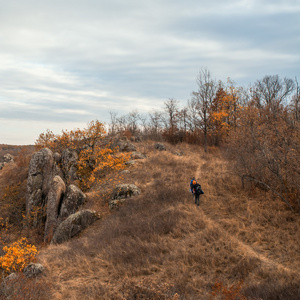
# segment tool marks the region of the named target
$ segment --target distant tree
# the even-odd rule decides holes
[[[132,135],[136,135],[138,133],[139,129],[139,125],[140,115],[137,110],[134,110],[128,114],[127,117],[128,124],[127,129]]]
[[[164,120],[165,126],[165,128],[164,135],[167,140],[172,143],[176,143],[177,139],[176,135],[178,132],[177,124],[178,120],[178,109],[179,111],[178,105],[178,101],[174,99],[169,99],[164,103],[165,107],[166,116]]]
[[[109,111],[110,117],[110,132],[113,134],[115,134],[117,130],[117,112],[111,111]]]
[[[161,135],[162,125],[162,120],[163,120],[161,111],[156,110],[154,111],[149,113],[149,120],[150,136],[154,138],[155,139],[159,139],[160,135]]]
[[[294,120],[295,122],[299,122],[300,120],[300,89],[297,78],[295,78],[296,87],[296,91],[292,98],[291,105],[292,112],[294,116]]]
[[[194,107],[201,119],[201,125],[204,136],[204,148],[207,152],[208,139],[209,127],[209,113],[217,88],[216,81],[211,78],[210,72],[206,69],[202,68],[200,71],[196,81],[198,86],[198,90],[192,93],[193,97],[193,103]]]
[[[277,75],[266,75],[262,80],[257,80],[253,88],[253,94],[255,103],[259,108],[263,106],[268,106],[274,109],[278,104],[282,104],[285,99],[290,95],[295,88],[295,84],[293,80],[288,78],[281,78]]]
[[[300,210],[300,184],[300,163],[298,158],[300,157],[300,128],[299,124],[294,125],[290,120],[289,114],[286,108],[279,106],[276,115],[268,107],[260,108],[249,106],[241,111],[239,120],[235,129],[230,131],[228,142],[228,153],[232,156],[234,169],[241,178],[243,182],[248,181],[253,182],[255,186],[264,190],[269,191],[284,201],[291,210]]]

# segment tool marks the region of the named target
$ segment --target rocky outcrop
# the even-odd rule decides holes
[[[122,199],[134,196],[139,195],[141,192],[140,188],[133,184],[118,184],[120,185],[116,185],[112,193],[112,195],[111,199],[114,200]]]
[[[44,269],[43,265],[36,263],[31,263],[25,267],[23,271],[24,275],[29,278],[34,278],[36,277],[44,271]]]
[[[65,180],[66,178],[67,183],[70,183],[77,179],[78,179],[77,172],[78,153],[74,150],[70,149],[65,149],[62,153],[61,159],[62,169],[64,174]]]
[[[52,180],[53,176],[53,154],[51,150],[47,148],[45,148],[33,154],[30,162],[29,169],[27,184],[27,188],[28,194],[26,201],[26,208],[27,212],[31,212],[34,207],[42,205],[49,191],[50,184]]]
[[[166,151],[166,148],[164,144],[160,143],[156,143],[155,145],[155,149],[159,150],[160,151]]]
[[[47,217],[45,227],[45,232],[44,241],[46,242],[50,242],[53,236],[55,230],[58,224],[58,218],[60,208],[62,204],[61,204],[66,191],[66,187],[64,182],[60,176],[57,175],[53,178],[48,195],[47,204]]]
[[[63,200],[60,211],[59,216],[62,219],[64,219],[72,214],[74,214],[77,210],[86,200],[86,195],[76,186],[72,184],[70,185],[69,185],[67,189],[66,194]]]
[[[51,242],[53,244],[60,244],[68,240],[77,235],[83,230],[100,218],[100,217],[95,211],[87,210],[83,210],[71,215],[59,225],[55,233]]]
[[[27,185],[26,210],[28,215],[35,211],[33,225],[36,226],[41,222],[42,217],[37,214],[41,207],[46,207],[46,215],[44,241],[49,242],[52,238],[56,229],[65,218],[75,213],[84,202],[86,197],[82,191],[73,184],[67,185],[68,183],[76,178],[77,162],[78,156],[76,151],[65,150],[61,156],[58,152],[53,154],[50,149],[45,148],[35,153],[34,153],[30,161]]]

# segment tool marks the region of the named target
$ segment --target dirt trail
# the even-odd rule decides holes
[[[290,274],[299,274],[298,270],[293,270],[287,267],[280,263],[270,259],[263,254],[257,252],[250,246],[228,232],[219,223],[208,216],[200,205],[199,209],[199,213],[201,218],[206,223],[209,228],[219,230],[226,239],[231,242],[235,244],[237,249],[242,255],[246,257],[250,257],[259,259],[262,264],[269,268],[275,268],[279,270],[279,271],[283,271]],[[197,178],[201,178],[200,175],[200,168],[197,171]]]

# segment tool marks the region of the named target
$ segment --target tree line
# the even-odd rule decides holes
[[[236,86],[235,82],[230,79],[225,83],[213,78],[209,70],[202,68],[196,78],[197,89],[191,93],[191,97],[183,108],[179,108],[179,102],[175,99],[169,99],[165,101],[161,110],[156,110],[144,115],[135,110],[123,116],[118,116],[116,112],[110,112],[110,122],[109,129],[110,133],[122,132],[129,137],[135,136],[167,141],[174,144],[184,142],[202,145],[206,152],[210,146],[222,148],[232,160],[232,164],[236,173],[241,179],[243,185],[251,183],[251,187],[255,186],[266,191],[270,191],[275,196],[280,198],[292,211],[300,211],[300,90],[297,79],[282,78],[277,75],[268,75],[256,81],[253,85],[246,88]]]

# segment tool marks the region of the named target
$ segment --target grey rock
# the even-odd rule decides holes
[[[116,185],[112,193],[111,199],[113,200],[117,200],[126,198],[134,196],[139,195],[141,192],[140,188],[133,184],[118,184],[120,185]]]
[[[66,187],[64,181],[62,180],[60,176],[57,175],[53,178],[52,183],[48,194],[47,207],[47,217],[45,227],[45,232],[44,241],[46,242],[51,241],[53,235],[58,223],[57,216],[58,218],[59,209],[61,202],[66,190]]]
[[[53,158],[56,163],[59,164],[61,163],[62,157],[60,153],[56,152],[53,154]]]
[[[183,156],[185,153],[182,151],[175,151],[174,154],[178,156]]]
[[[27,190],[28,192],[26,202],[26,209],[27,213],[32,211],[33,207],[38,206],[43,202],[43,198],[45,198],[48,193],[52,179],[53,175],[53,154],[51,150],[47,148],[45,148],[33,154],[30,162],[29,167],[27,185]]]
[[[160,143],[156,143],[155,145],[155,149],[159,150],[160,151],[166,151],[166,148],[164,144]]]
[[[92,224],[101,217],[94,211],[88,210],[83,210],[71,215],[58,226],[54,234],[52,239],[51,244],[60,244],[68,240],[77,235],[83,230]]]
[[[67,187],[66,195],[63,199],[63,200],[60,211],[59,216],[60,214],[60,218],[65,218],[75,213],[78,209],[86,200],[86,195],[76,186],[72,184]]]
[[[44,269],[43,265],[35,263],[31,263],[25,267],[23,271],[24,275],[29,278],[33,278],[36,277],[44,271]]]
[[[65,149],[62,153],[61,161],[63,173],[68,184],[69,183],[73,181],[78,179],[77,172],[78,154],[75,150],[69,149]]]

